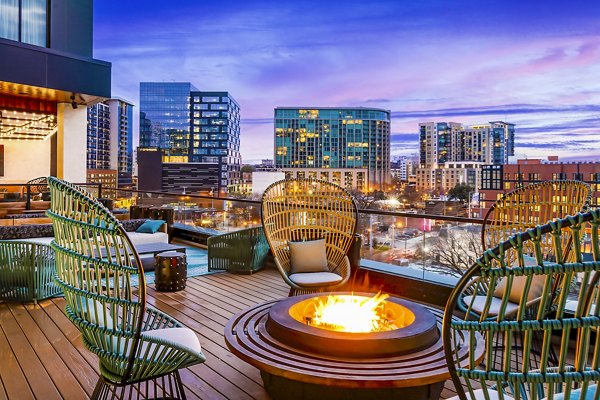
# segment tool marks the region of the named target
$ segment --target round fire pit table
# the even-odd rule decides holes
[[[298,303],[302,307],[313,297],[325,296],[321,293],[290,297],[279,302],[270,302],[255,306],[237,314],[226,324],[225,339],[230,350],[237,356],[260,370],[266,391],[274,399],[304,400],[320,398],[334,399],[409,399],[414,400],[433,399],[437,400],[449,375],[444,354],[440,330],[443,312],[394,297],[386,299],[394,305],[400,304],[415,315],[415,323],[398,329],[394,335],[399,343],[391,343],[391,332],[377,333],[318,332],[322,329],[305,324],[304,328],[287,317],[293,318],[294,308]],[[469,338],[464,336],[461,342],[456,344],[458,353],[466,357]],[[339,349],[361,346],[363,341],[366,349],[345,352]],[[477,336],[478,353],[483,355],[483,341]],[[383,351],[373,342],[381,337],[381,346],[391,349]],[[370,354],[368,347],[375,350]]]
[[[155,256],[156,262],[154,273],[155,275],[155,287],[157,291],[166,291],[170,292],[182,290],[186,287],[187,273],[187,265],[186,256],[184,253],[173,251],[169,251],[161,253]]]

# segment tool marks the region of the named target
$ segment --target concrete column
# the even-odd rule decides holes
[[[73,109],[70,103],[57,103],[57,155],[56,159],[57,165],[57,177],[73,183],[85,183],[86,181],[87,116],[87,108],[80,105],[77,109]]]

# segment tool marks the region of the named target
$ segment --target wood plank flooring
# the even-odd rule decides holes
[[[180,371],[186,388],[186,393],[189,399],[238,399],[245,400],[270,398],[263,389],[259,371],[231,354],[227,348],[223,336],[224,325],[235,313],[255,304],[275,299],[287,297],[288,289],[276,271],[266,270],[250,276],[221,273],[188,279],[186,290],[174,293],[155,292],[153,285],[149,285],[148,302],[176,318],[198,334],[207,359],[206,363]],[[97,358],[83,347],[79,332],[64,314],[65,299],[58,298],[43,301],[37,304],[0,303],[0,399],[83,399],[90,396],[98,378]],[[454,392],[451,384],[447,384],[441,396],[450,398]]]

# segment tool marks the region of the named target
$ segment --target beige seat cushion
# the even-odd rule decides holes
[[[342,277],[334,273],[326,272],[308,272],[306,273],[297,273],[289,275],[289,279],[296,284],[300,286],[312,287],[327,286],[336,284],[342,281]]]
[[[517,304],[521,302],[521,298],[523,294],[525,285],[527,278],[526,276],[514,276],[509,297],[509,301]],[[527,301],[528,302],[541,296],[545,282],[546,276],[544,275],[534,275],[532,279],[531,286],[528,294]],[[502,298],[505,292],[507,283],[505,277],[498,282],[493,294],[495,297]],[[536,259],[530,256],[524,255],[524,266],[532,266],[537,265]]]
[[[327,261],[325,239],[320,239],[318,240],[300,242],[288,242],[290,252],[291,274],[315,272],[329,272]]]
[[[484,309],[487,296],[480,296],[482,295],[473,297],[474,296],[466,296],[462,299],[466,306],[470,305],[473,311],[479,314],[482,314]],[[492,297],[490,305],[487,316],[497,316],[499,313],[502,300],[496,297]],[[511,314],[517,311],[519,306],[516,304],[509,301],[506,306],[505,314]]]

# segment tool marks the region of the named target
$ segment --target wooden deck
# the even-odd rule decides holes
[[[259,371],[231,354],[225,344],[223,336],[224,326],[233,314],[252,305],[270,300],[287,297],[288,289],[276,271],[266,270],[250,276],[221,273],[188,279],[187,288],[183,291],[172,293],[155,292],[152,284],[148,291],[148,302],[171,315],[198,333],[207,362],[181,371],[188,399],[227,399],[244,400],[269,398],[263,388]],[[83,347],[78,329],[64,315],[65,299],[57,298],[40,302],[37,306],[32,304],[0,303],[0,399],[83,399],[90,396],[98,378],[97,358]],[[448,384],[441,396],[446,397],[452,396],[452,384]]]

